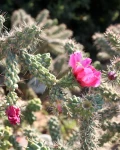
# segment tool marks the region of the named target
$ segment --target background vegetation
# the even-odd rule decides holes
[[[64,23],[67,25],[69,29],[73,30],[73,37],[79,42],[85,46],[85,50],[89,52],[90,52],[91,56],[95,61],[96,57],[96,52],[97,54],[95,47],[93,47],[92,40],[91,36],[96,32],[104,32],[106,28],[107,27],[111,24],[119,23],[120,19],[120,13],[119,15],[120,7],[120,1],[118,0],[90,0],[73,0],[75,1],[69,0],[25,0],[27,1],[21,0],[1,0],[0,3],[0,8],[2,12],[7,12],[7,17],[8,19],[5,25],[9,28],[10,28],[10,17],[13,11],[20,8],[23,8],[27,13],[32,15],[32,17],[36,17],[39,11],[45,9],[45,8],[49,10],[51,18],[57,18],[59,22],[60,23]]]

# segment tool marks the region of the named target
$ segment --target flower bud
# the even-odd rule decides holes
[[[14,125],[20,123],[20,108],[16,107],[18,106],[10,105],[12,106],[8,106],[6,110],[6,114],[8,117],[9,122]]]
[[[114,71],[112,71],[108,73],[108,79],[111,80],[115,80],[117,77],[116,72]]]

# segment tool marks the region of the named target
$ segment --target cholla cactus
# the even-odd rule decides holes
[[[64,45],[65,41],[72,36],[72,31],[67,29],[65,24],[58,25],[57,20],[55,19],[49,19],[49,11],[47,10],[46,9],[40,12],[35,19],[34,19],[23,10],[22,9],[16,10],[18,11],[13,12],[12,18],[11,20],[13,29],[16,26],[20,26],[24,24],[25,23],[28,25],[36,24],[41,28],[43,28],[43,32],[41,32],[41,34],[39,38],[41,40],[33,40],[35,41],[31,43],[28,50],[38,54],[36,57],[38,57],[41,55],[38,53],[50,52],[54,56],[58,55],[55,59],[51,59],[52,61],[52,63],[50,64],[50,68],[53,73],[59,78],[60,78],[68,72],[69,70],[67,62],[67,60],[68,54],[67,56],[68,50],[66,54],[65,55],[66,49]],[[81,44],[77,44],[76,48],[82,51],[83,50],[83,46]],[[75,45],[74,42],[71,41],[72,45],[76,46]],[[42,58],[41,62],[45,62]],[[49,64],[48,61],[46,64]],[[45,67],[47,67],[46,66],[42,65]],[[39,82],[41,83],[40,79]],[[39,76],[41,74],[40,72]],[[42,78],[41,80],[43,80]],[[24,65],[25,67],[25,64]],[[48,67],[49,65],[47,66]]]
[[[115,54],[115,53],[108,43],[104,36],[104,34],[99,33],[95,33],[92,38],[93,38],[95,47],[97,48],[98,52],[97,57],[99,61],[108,61],[111,57],[112,59],[113,54]]]
[[[120,28],[120,24],[115,24],[117,25],[111,25],[106,29],[106,33],[105,34],[99,33],[95,33],[93,36],[94,44],[99,51],[100,49],[100,52],[98,54],[98,59],[101,61],[105,61],[113,58],[113,54],[114,56],[118,56],[119,54],[119,38]]]
[[[46,9],[40,12],[35,19],[34,19],[23,10],[22,9],[18,9],[20,10],[15,11],[12,16],[12,25],[14,29],[14,26],[19,26],[25,22],[27,25],[31,25],[35,23],[41,28],[43,28],[44,32],[41,33],[40,39],[37,44],[37,50],[35,46],[35,51],[37,51],[37,53],[50,52],[56,55],[61,54],[63,54],[65,52],[64,48],[62,48],[64,44],[64,40],[72,36],[72,31],[66,29],[66,25],[64,24],[58,25],[57,19],[49,19],[49,11],[47,10]]]
[[[18,107],[12,105],[16,105],[16,102],[18,98],[17,94],[15,92],[16,89],[18,89],[18,84],[17,84],[20,80],[19,76],[18,75],[20,72],[22,65],[26,66],[28,70],[42,82],[49,86],[51,86],[57,82],[56,77],[50,73],[48,69],[47,69],[50,64],[50,55],[46,53],[47,54],[39,55],[41,54],[35,55],[37,56],[28,53],[30,42],[32,45],[32,41],[37,41],[39,38],[41,31],[39,27],[34,24],[30,25],[32,26],[26,25],[21,26],[23,27],[14,28],[14,30],[11,30],[9,34],[8,32],[7,35],[3,33],[2,37],[0,39],[1,52],[2,56],[1,59],[6,57],[6,61],[5,80],[5,84],[7,88],[8,92],[8,94],[6,98],[6,106],[4,103],[4,107],[10,106],[9,112],[6,111],[6,113],[11,124],[14,120],[15,125],[18,121],[13,118],[20,115],[20,108],[18,112]],[[32,123],[30,120],[29,123],[32,124],[35,119],[33,112],[39,111],[41,108],[41,103],[39,99],[34,99],[30,101],[29,102],[23,114],[26,116],[24,117],[29,116],[27,119],[31,120],[32,118]],[[15,116],[11,116],[11,115],[10,111],[14,111]],[[3,24],[4,20],[1,20],[1,24]],[[11,142],[16,140],[12,140],[15,138],[10,137],[12,138]],[[13,148],[15,146],[17,144],[13,144]],[[26,110],[28,112],[25,114]],[[32,114],[32,117],[29,115]],[[18,149],[18,148],[19,147],[15,148]]]
[[[61,139],[60,128],[59,119],[58,121],[57,117],[51,117],[48,123],[50,135],[51,135],[53,142],[57,142]]]
[[[16,141],[16,137],[13,135],[11,135],[9,139],[10,143],[12,143],[12,146],[15,148],[13,149],[22,150],[22,146]]]
[[[120,97],[119,93],[120,81],[120,71],[119,73],[120,66],[119,59],[120,51],[119,53],[120,45],[119,43],[120,39],[119,35],[120,31],[120,25],[118,24],[115,25],[112,25],[107,28],[105,34],[95,34],[93,37],[94,41],[95,39],[94,44],[96,45],[97,49],[101,50],[102,54],[103,52],[105,53],[110,57],[106,59],[109,60],[111,57],[111,61],[110,63],[105,71],[103,71],[103,81],[99,88],[99,90],[103,96],[107,104],[108,103],[110,103],[106,105],[108,106],[99,113],[101,114],[100,121],[103,122],[102,127],[104,131],[104,124],[107,122],[105,121],[110,121],[111,119],[119,114],[119,103]],[[100,146],[103,146],[103,144],[109,141],[112,141],[119,133],[119,131],[115,130],[109,130],[109,127],[111,126],[106,126],[106,129],[108,132],[104,134],[103,135],[100,139]],[[113,57],[114,55],[114,59]],[[116,126],[115,128],[117,128]],[[99,56],[99,53],[98,54]],[[119,136],[118,137],[119,139]]]
[[[41,102],[39,98],[35,98],[31,100],[30,100],[27,105],[25,111],[22,113],[24,114],[24,118],[29,124],[33,124],[33,123],[36,119],[35,114],[34,116],[34,112],[40,111],[42,107]]]
[[[6,95],[6,100],[9,106],[9,104],[15,104],[18,99],[18,97],[16,93],[14,92],[9,92],[7,96]]]
[[[27,150],[33,150],[31,149],[38,150],[50,150],[50,148],[46,146],[43,146],[45,145],[41,142],[38,142],[28,141],[28,145],[26,149]]]
[[[5,21],[4,15],[3,17],[1,14],[0,19],[0,35],[4,25],[3,24]]]
[[[80,132],[81,133],[80,136],[81,148],[79,149],[84,150],[91,150],[96,148],[96,146],[94,142],[95,137],[94,132],[94,123],[92,118],[91,118],[87,120],[83,120],[81,125]]]
[[[115,60],[111,62],[111,66],[109,66],[107,71],[104,72],[104,78],[105,79],[101,80],[101,72],[95,69],[91,63],[92,61],[89,57],[88,59],[86,55],[83,51],[83,47],[79,44],[77,44],[72,40],[65,40],[72,35],[72,32],[66,29],[65,25],[56,25],[56,20],[48,19],[49,12],[47,10],[43,10],[37,17],[36,19],[33,19],[22,10],[19,10],[13,13],[12,20],[12,29],[9,33],[8,31],[2,32],[4,20],[2,15],[0,16],[1,26],[0,30],[2,34],[0,38],[0,44],[1,60],[5,59],[6,64],[6,68],[4,72],[5,76],[5,84],[7,91],[7,95],[4,103],[2,106],[4,113],[8,118],[9,122],[13,128],[13,132],[9,136],[9,142],[6,147],[2,147],[2,142],[0,146],[4,149],[12,147],[17,150],[22,149],[22,146],[16,140],[16,136],[19,132],[24,136],[25,136],[28,143],[25,149],[39,150],[63,150],[67,149],[74,150],[72,149],[88,150],[92,150],[96,149],[97,142],[95,140],[95,136],[94,132],[95,128],[95,122],[96,118],[100,120],[98,115],[102,115],[106,112],[103,108],[103,104],[108,102],[117,105],[117,101],[119,101],[119,93],[114,90],[112,86],[110,87],[111,82],[119,87],[120,82],[119,67],[119,58],[115,58]],[[42,103],[39,98],[34,98],[28,102],[24,102],[23,105],[19,103],[20,99],[17,95],[16,91],[18,90],[19,86],[20,78],[19,74],[23,71],[22,68],[25,67],[25,71],[29,72],[31,76],[35,77],[38,80],[46,86],[47,95],[49,99],[50,103],[57,107],[58,101],[61,105],[59,115],[63,114],[63,117],[74,118],[79,129],[77,136],[80,143],[78,146],[78,148],[70,147],[70,144],[65,141],[65,144],[69,146],[69,148],[60,143],[65,137],[61,135],[61,131],[60,124],[58,117],[52,116],[48,122],[49,132],[52,138],[53,144],[52,146],[47,146],[49,145],[40,142],[39,137],[34,135],[32,136],[30,131],[25,131],[24,129],[27,123],[32,127],[34,126],[33,124],[36,118],[34,112],[40,111],[42,107]],[[56,59],[58,59],[58,54],[62,54],[66,53],[64,61],[68,62],[64,71],[58,78],[49,70],[49,67],[53,61],[51,57],[49,52],[51,52]],[[119,37],[115,35],[111,32],[106,32],[106,36],[109,41],[114,47],[114,49],[117,48],[117,52],[119,52]],[[67,87],[70,91],[74,87],[78,87],[81,91],[78,96],[74,95],[69,97],[65,91]],[[44,31],[42,33],[41,28],[44,27]],[[105,128],[113,128],[112,124],[111,126]],[[82,93],[86,88],[87,92]],[[105,84],[103,80],[109,82]],[[4,133],[2,139],[4,141]],[[65,65],[63,62],[61,66]],[[99,112],[102,110],[103,114]],[[94,88],[98,88],[95,91]],[[6,124],[3,121],[2,124]],[[118,123],[117,127],[120,125]],[[55,146],[55,141],[57,143]],[[115,112],[117,111],[115,108]],[[8,135],[7,138],[8,141]]]
[[[99,139],[99,145],[103,145],[105,143],[109,141],[110,142],[114,143],[118,140],[116,139],[119,139],[120,133],[120,123],[112,122],[112,123],[107,121],[106,124],[102,124],[102,127],[105,132],[107,129],[107,132],[102,135],[101,139]]]
[[[76,145],[76,141],[79,139],[79,135],[78,131],[74,130],[76,131],[72,131],[72,132],[69,136],[68,138],[67,136],[67,144],[72,147],[75,143]]]
[[[112,119],[114,117],[119,115],[119,107],[115,104],[113,104],[113,105],[103,109],[100,111],[99,112],[100,118],[98,119],[102,122],[104,122],[104,121]]]
[[[15,57],[16,57],[16,55],[12,53],[9,51],[8,50],[8,55],[6,59],[6,64],[5,79],[5,85],[7,86],[8,90],[13,91],[17,88],[18,88],[17,82],[19,82],[19,80],[20,80],[18,75],[19,71],[18,66],[16,65],[18,65],[17,61]]]
[[[9,142],[9,138],[12,134],[12,132],[11,127],[10,129],[7,125],[5,128],[1,127],[0,132],[0,139],[1,137],[0,145],[0,149],[5,149],[5,150],[9,149],[12,145],[13,144]]]

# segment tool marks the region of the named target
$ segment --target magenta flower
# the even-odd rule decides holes
[[[21,123],[20,122],[20,108],[19,108],[16,106],[10,105],[12,106],[8,106],[6,110],[6,114],[8,117],[9,122],[14,125],[17,124]]]
[[[70,55],[69,64],[72,68],[73,73],[76,79],[80,84],[83,87],[98,87],[100,84],[101,76],[101,72],[96,70],[92,65],[90,65],[92,60],[89,58],[82,59],[82,55],[81,52],[76,52]]]

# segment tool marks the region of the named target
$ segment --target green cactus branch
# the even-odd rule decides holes
[[[35,57],[29,54],[24,50],[19,50],[21,51],[20,55],[25,64],[28,66],[28,70],[36,77],[41,81],[39,82],[45,83],[45,85],[50,86],[54,85],[56,82],[56,77],[50,73],[49,74],[49,70],[44,67],[43,66],[43,65],[38,62],[37,59],[33,58]]]
[[[60,54],[64,54],[65,51],[63,47],[64,43],[64,40],[71,37],[72,35],[72,31],[67,29],[65,24],[58,25],[58,23],[57,19],[49,19],[49,11],[45,9],[38,14],[36,18],[37,19],[34,19],[23,10],[22,9],[18,9],[20,10],[13,12],[12,19],[11,18],[12,26],[13,28],[17,26],[18,27],[25,23],[30,26],[34,24],[35,24],[40,28],[44,30],[41,34],[40,39],[36,45],[37,45],[37,50],[35,46],[34,50],[38,53],[50,52],[56,55]]]
[[[18,77],[18,73],[21,71],[19,71],[17,59],[15,54],[9,51],[9,52],[6,59],[6,64],[5,79],[5,84],[7,87],[9,91],[14,91],[17,87],[18,89],[18,85],[17,82],[21,81],[20,80],[19,75]]]
[[[80,150],[94,150],[96,148],[95,141],[94,142],[95,138],[94,127],[95,125],[93,121],[93,118],[89,117],[91,118],[82,120],[80,130],[80,143],[81,145]]]

